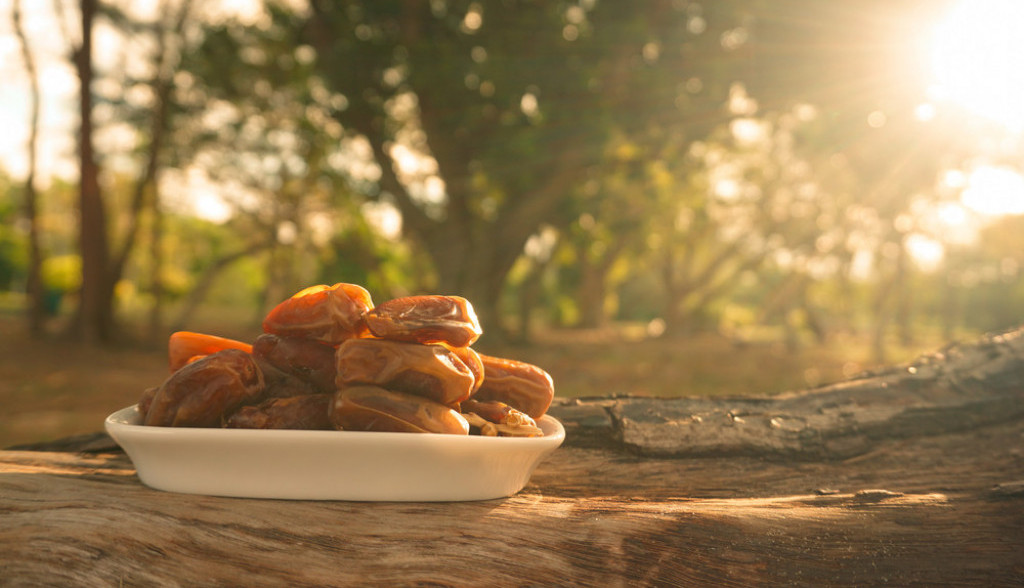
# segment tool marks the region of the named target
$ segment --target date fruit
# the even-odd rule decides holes
[[[459,357],[470,371],[474,378],[474,383],[470,394],[475,393],[483,383],[485,374],[482,360],[479,354],[475,350],[470,347],[455,347],[449,349],[458,357]]]
[[[183,367],[166,379],[156,392],[145,415],[144,424],[159,426],[202,427],[220,427],[226,415],[243,405],[257,402],[262,396],[264,389],[263,376],[250,354],[238,349],[229,349],[206,356]]]
[[[469,397],[475,383],[475,378],[464,362],[448,348],[440,345],[429,345],[380,339],[363,338],[347,340],[339,346],[336,353],[337,367],[336,388],[341,389],[358,384],[370,384],[396,391],[420,396],[445,405],[453,405]]]
[[[160,388],[159,386],[153,386],[144,390],[137,403],[137,409],[143,420],[144,421],[152,402]]]
[[[173,332],[169,338],[168,345],[169,366],[172,373],[195,359],[227,349],[239,349],[246,352],[251,352],[252,348],[250,344],[232,339],[200,333],[185,331]]]
[[[225,426],[229,428],[322,430],[328,430],[333,428],[329,418],[329,412],[333,399],[333,394],[309,394],[284,398],[272,398],[254,406],[243,406],[228,418]]]
[[[461,403],[461,411],[471,426],[471,432],[486,436],[529,437],[538,437],[544,434],[533,419],[524,413],[498,401],[478,401],[470,399]]]
[[[483,386],[473,395],[473,399],[480,401],[496,401],[504,403],[537,419],[547,412],[554,397],[554,387],[552,378],[546,371],[534,365],[524,362],[510,359],[481,355],[485,371]]]
[[[334,347],[325,344],[315,340],[296,337],[287,337],[270,334],[263,334],[256,339],[252,347],[252,355],[261,367],[268,382],[282,379],[277,373],[290,375],[310,384],[315,391],[323,393],[332,393],[335,389],[336,364]]]
[[[374,336],[387,339],[408,341],[426,344],[435,343],[444,343],[454,347],[466,347],[476,341],[483,332],[471,303],[464,298],[457,296],[423,295],[397,298],[381,303],[367,313],[365,318],[367,326]]]
[[[419,396],[392,391],[376,386],[354,386],[338,391],[335,395],[330,417],[335,427],[343,430],[358,431],[432,433],[469,435],[469,424],[460,413],[444,405]]]
[[[268,313],[263,322],[263,332],[284,336],[299,337],[318,340],[333,346],[347,339],[360,336],[366,332],[364,316],[373,306],[369,292],[359,285],[339,283],[332,286],[318,285],[304,289],[279,304]]]
[[[533,427],[537,426],[535,420],[526,414],[502,402],[490,400],[482,401],[471,398],[461,403],[460,408],[462,413],[473,413],[478,415],[491,423],[512,426],[528,425]]]

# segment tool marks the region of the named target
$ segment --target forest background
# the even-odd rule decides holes
[[[472,300],[485,330],[479,348],[532,361],[553,372],[560,396],[766,394],[810,387],[937,348],[945,342],[1018,325],[1024,315],[1024,161],[1020,29],[1024,9],[1009,1],[871,0],[837,3],[812,0],[346,1],[59,0],[39,2],[0,1],[0,100],[6,137],[0,145],[0,402],[0,446],[100,429],[102,418],[166,376],[163,349],[169,332],[185,329],[251,340],[268,308],[309,284],[347,282],[365,285],[377,301],[415,293],[459,294]]]

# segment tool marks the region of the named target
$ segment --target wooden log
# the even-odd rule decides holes
[[[784,398],[664,401],[634,398],[594,399],[555,406],[568,431],[567,443],[541,465],[524,491],[507,499],[460,503],[366,503],[238,499],[164,493],[141,486],[128,459],[97,437],[84,440],[95,452],[78,452],[66,442],[58,451],[0,451],[0,585],[147,586],[561,585],[584,586],[740,586],[780,584],[802,586],[1011,586],[1024,584],[1024,424],[1019,407],[1023,388],[1019,332],[947,349],[912,364]]]
[[[796,459],[846,458],[870,451],[879,441],[915,437],[977,427],[1024,417],[1024,331],[1017,330],[968,343],[954,345],[910,363],[815,389],[773,397],[725,398],[683,398],[653,401],[648,398],[594,399],[564,403],[551,411],[570,425],[568,438],[599,445],[613,441],[618,447],[644,455],[672,457],[695,456],[763,455]]]

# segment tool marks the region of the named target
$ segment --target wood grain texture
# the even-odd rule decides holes
[[[844,458],[868,452],[880,441],[942,433],[1024,418],[1024,331],[1016,330],[953,346],[912,362],[819,388],[774,397],[649,399],[645,398],[615,398],[568,401],[554,407],[551,412],[569,425],[570,438],[596,446],[611,444],[639,454],[664,457],[758,455],[803,459]]]
[[[127,457],[97,437],[62,443],[57,451],[0,451],[0,586],[511,586],[753,586],[1011,586],[1024,585],[1024,420],[1020,413],[1022,382],[1018,339],[1007,335],[950,350],[916,364],[785,398],[671,402],[646,399],[596,399],[555,407],[570,433],[566,443],[539,467],[528,486],[513,498],[478,502],[425,504],[252,500],[163,493],[141,486]],[[805,417],[800,429],[781,429],[769,419]],[[672,422],[687,414],[703,415],[690,430]],[[723,431],[751,424],[744,434],[728,437]]]

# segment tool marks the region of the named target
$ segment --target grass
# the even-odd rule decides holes
[[[477,347],[483,352],[524,360],[542,366],[553,375],[559,397],[581,397],[633,395],[657,397],[769,395],[841,380],[872,366],[868,344],[854,337],[839,337],[822,347],[806,346],[794,352],[770,341],[738,345],[720,334],[708,333],[681,339],[646,339],[631,329],[619,326],[596,330],[552,330],[538,333],[534,345],[491,347],[484,338]],[[166,351],[160,346],[105,349],[68,344],[54,339],[33,340],[25,336],[21,317],[11,313],[0,313],[0,404],[0,448],[102,430],[103,420],[109,413],[134,403],[144,388],[158,384],[167,376]],[[942,342],[934,339],[912,348],[891,347],[889,363],[899,363],[938,348]],[[240,338],[255,337],[253,329],[227,325],[207,332]]]

